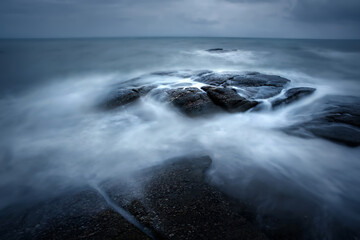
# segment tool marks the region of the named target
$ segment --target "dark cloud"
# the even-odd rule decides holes
[[[219,36],[262,37],[343,38],[360,38],[360,0],[0,0],[0,37],[45,37],[128,36]]]
[[[345,22],[360,22],[360,0],[298,0],[295,5],[292,12],[292,16],[303,21],[314,22],[330,22],[334,23]]]
[[[278,2],[281,0],[224,0],[226,1],[234,3],[265,3]]]

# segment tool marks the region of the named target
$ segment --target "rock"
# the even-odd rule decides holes
[[[212,163],[210,157],[186,157],[170,160],[161,166],[155,167],[146,171],[141,176],[151,175],[142,183],[144,184],[142,197],[133,201],[125,207],[145,226],[152,226],[161,238],[166,239],[225,239],[267,239],[265,235],[249,220],[245,216],[247,214],[245,205],[237,204],[235,206],[231,200],[217,189],[206,182],[205,178],[205,173]],[[119,199],[110,186],[108,190],[110,196],[114,199]]]
[[[320,137],[350,146],[360,146],[360,97],[329,95],[317,101],[310,106],[307,106],[301,109],[297,114],[304,118],[304,121],[284,129],[288,133],[300,136],[307,137],[315,136]]]
[[[132,91],[137,91],[135,92],[139,93],[140,96],[144,96],[148,94],[149,92],[155,88],[157,87],[153,85],[147,85],[149,86],[144,86],[132,89],[134,90]]]
[[[202,87],[203,90],[206,91],[211,100],[217,105],[221,107],[230,112],[244,112],[254,107],[259,103],[255,101],[250,101],[245,98],[241,97],[236,91],[235,89],[231,88],[208,87],[207,87]]]
[[[304,87],[300,87],[298,88],[292,88],[286,91],[283,97],[277,99],[272,102],[272,107],[275,108],[276,108],[282,105],[290,104],[298,100],[310,95],[316,91],[316,89],[314,88]]]
[[[197,88],[186,88],[184,89],[180,88],[175,89],[156,89],[152,95],[158,100],[164,102],[168,102],[180,110],[180,111],[189,116],[200,116],[218,111],[217,107],[211,100],[206,93]]]
[[[233,72],[217,73],[205,70],[195,71],[184,70],[182,71],[173,71],[155,72],[149,75],[153,77],[148,78],[144,76],[127,81],[122,82],[118,88],[108,96],[101,106],[107,109],[111,109],[131,103],[144,96],[149,95],[159,101],[170,103],[188,116],[201,116],[205,114],[211,114],[219,111],[219,106],[229,112],[243,112],[257,105],[258,101],[253,100],[269,98],[278,95],[290,81],[290,80],[274,75],[267,75],[255,72],[249,72],[245,73]],[[289,90],[288,95],[288,99],[283,101],[293,101],[294,99],[304,95],[306,91],[305,89],[298,89],[298,93],[293,90]],[[155,76],[162,78],[159,82],[159,86],[153,85],[153,78]],[[203,87],[203,91],[192,86],[195,82],[200,82]],[[202,85],[206,85],[219,88],[208,88]],[[178,78],[187,80],[177,81]],[[163,78],[168,76],[169,79]]]
[[[221,48],[214,48],[210,49],[206,50],[206,51],[211,52],[223,51],[225,49]]]
[[[46,201],[24,209],[18,206],[14,206],[2,211],[0,215],[0,239],[37,239],[41,240],[54,239],[133,239],[142,240],[152,239],[145,234],[126,220],[119,214],[112,209],[98,192],[92,189],[86,189],[62,195],[55,199]]]
[[[345,144],[351,146],[355,147],[360,145],[360,129],[357,129],[346,125],[334,124],[320,124],[308,123],[305,127],[306,129],[315,135],[326,139]]]
[[[113,92],[109,94],[109,96],[105,99],[101,105],[103,108],[108,109],[113,109],[130,103],[135,101],[140,98],[141,94],[141,90],[133,89],[118,89]]]
[[[215,86],[224,86],[222,87],[231,86],[241,88],[243,94],[249,97],[256,99],[262,99],[271,97],[275,96],[280,93],[285,86],[290,82],[290,80],[274,75],[268,75],[255,72],[249,72],[244,74],[233,72],[234,73],[212,73],[204,75],[194,78],[194,80],[203,83]]]
[[[217,48],[214,48],[206,50],[207,52],[214,53],[224,53],[237,51],[236,49],[228,50],[229,49]]]
[[[325,97],[319,101],[318,106],[315,106],[316,110],[318,113],[317,117],[319,118],[323,117],[325,121],[336,123],[342,123],[350,125],[357,127],[360,127],[360,97],[348,96],[341,96],[331,95]],[[326,114],[323,114],[319,111],[322,111]]]

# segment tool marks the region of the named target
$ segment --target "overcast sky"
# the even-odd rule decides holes
[[[196,36],[239,37],[274,37],[297,38],[360,38],[360,0],[0,0],[0,37],[4,38],[13,37],[71,37],[146,36]]]

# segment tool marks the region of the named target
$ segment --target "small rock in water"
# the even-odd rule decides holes
[[[207,52],[214,53],[224,53],[238,51],[235,49],[232,50],[220,48],[213,48],[211,49],[206,50]]]
[[[221,48],[214,48],[210,49],[206,50],[206,51],[211,52],[222,51],[225,49]]]

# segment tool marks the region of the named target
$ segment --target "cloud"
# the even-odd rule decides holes
[[[201,0],[48,0],[0,0],[0,37],[10,37],[33,36],[45,37],[118,36],[219,36],[262,37],[320,37],[324,38],[353,37],[360,37],[359,25],[360,21],[360,0],[354,0]]]
[[[333,23],[336,22],[340,23],[345,22],[360,22],[360,0],[297,0],[297,1],[292,10],[292,16],[297,19],[302,21],[313,22],[329,22]]]
[[[235,3],[248,3],[252,4],[257,3],[269,3],[278,2],[282,0],[226,0],[224,1]]]

